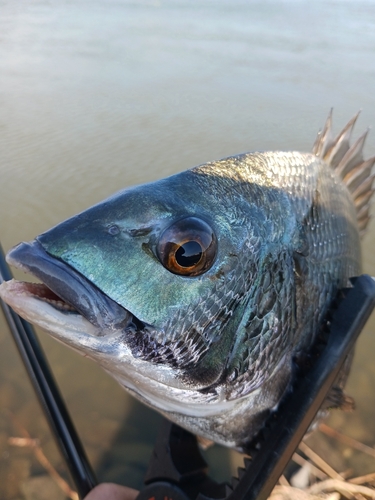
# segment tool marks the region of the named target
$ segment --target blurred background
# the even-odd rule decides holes
[[[21,240],[27,240],[122,188],[164,177],[207,161],[251,150],[287,150],[310,151],[330,108],[334,106],[334,128],[337,133],[358,109],[362,109],[356,134],[375,124],[375,3],[370,0],[279,1],[203,0],[74,0],[2,0],[0,6],[0,240],[6,251]],[[133,400],[100,368],[39,332],[39,336],[86,449],[100,481],[114,481],[137,488],[141,485],[158,427],[159,416]],[[0,316],[0,498],[7,500],[65,498],[28,446],[14,447],[8,438],[29,435],[40,440],[43,452],[62,476],[69,479],[2,316]],[[372,447],[375,443],[375,319],[373,315],[359,340],[347,392],[355,397],[358,409],[352,413],[333,412],[329,424]],[[363,474],[375,470],[375,460],[316,433],[309,441],[333,466]],[[237,454],[215,445],[206,453],[214,478],[227,480],[240,460]],[[364,271],[375,276],[375,223],[371,223],[363,245]],[[370,133],[365,151],[367,157],[375,154],[375,133]]]

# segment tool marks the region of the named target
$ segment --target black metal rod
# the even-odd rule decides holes
[[[75,484],[79,497],[83,499],[97,483],[95,475],[89,463],[82,445],[56,383],[41,346],[31,325],[20,317],[6,304],[0,298],[0,304],[35,391],[45,413],[47,420]],[[0,243],[0,283],[12,279],[12,274],[5,260],[3,249]]]

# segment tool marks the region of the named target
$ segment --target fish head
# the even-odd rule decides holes
[[[264,192],[258,184],[247,183],[245,200],[243,180],[231,177],[225,163],[207,165],[152,183],[125,190],[56,226],[29,243],[21,243],[10,251],[7,257],[8,262],[40,278],[45,285],[22,284],[15,282],[5,283],[0,287],[2,297],[24,318],[48,331],[56,338],[84,355],[97,361],[126,388],[149,404],[162,410],[177,411],[186,403],[192,415],[200,412],[199,405],[204,400],[204,412],[209,411],[207,401],[224,401],[223,389],[228,379],[236,373],[241,341],[237,331],[249,326],[251,305],[259,301],[259,291],[269,278],[262,263],[275,246],[275,239],[285,237],[288,215],[283,216],[283,225],[272,226],[272,208],[274,200],[271,190],[265,205]],[[267,311],[278,323],[272,310],[275,300],[271,301]],[[259,386],[265,376],[263,370],[253,387]],[[264,330],[277,328],[266,320]],[[282,209],[283,198],[276,201]],[[249,205],[249,192],[254,200]]]

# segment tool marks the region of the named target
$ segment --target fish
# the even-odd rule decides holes
[[[358,114],[334,138],[331,112],[310,153],[273,151],[244,153],[207,163],[154,182],[125,189],[36,237],[33,241],[19,243],[6,255],[9,264],[35,276],[42,283],[28,283],[12,280],[0,285],[0,296],[22,317],[48,332],[56,339],[97,363],[135,397],[179,425],[201,437],[243,451],[290,387],[295,363],[309,351],[337,292],[361,272],[361,239],[369,222],[375,158],[363,160],[363,147],[367,132],[351,145],[351,136]]]

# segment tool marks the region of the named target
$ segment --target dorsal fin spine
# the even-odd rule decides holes
[[[354,199],[355,199],[370,190],[372,190],[372,186],[375,178],[375,173],[367,178],[361,183],[357,187],[352,194]],[[374,157],[374,161],[375,163],[375,159]]]
[[[370,202],[374,192],[373,187],[375,176],[372,172],[372,168],[375,162],[375,157],[371,158],[367,160],[363,160],[363,148],[369,129],[356,140],[354,144],[350,146],[350,140],[354,126],[358,118],[359,112],[352,118],[337,136],[335,139],[332,139],[332,109],[331,109],[322,132],[319,132],[313,147],[313,153],[327,163],[345,183],[353,198],[354,205],[356,209],[358,225],[361,237],[364,235],[370,218],[369,212],[370,208]]]

